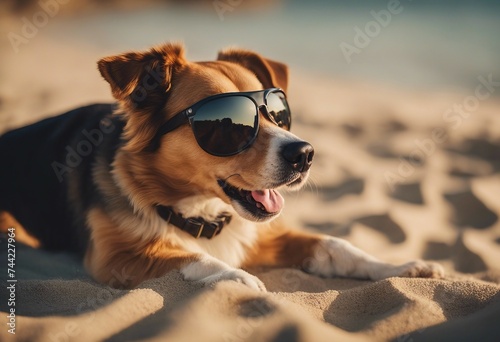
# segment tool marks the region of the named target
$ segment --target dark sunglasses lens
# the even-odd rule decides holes
[[[278,125],[278,126],[287,130],[290,130],[291,122],[291,116],[289,107],[286,98],[284,94],[280,92],[275,92],[268,94],[267,99],[267,103],[266,103],[269,114],[274,120]]]
[[[250,145],[255,138],[258,126],[258,115],[256,107],[253,101],[247,97],[239,96],[231,96],[227,97],[219,98],[206,103],[197,110],[192,122],[193,130],[198,143],[205,151],[211,154],[222,156],[232,155],[241,151]]]

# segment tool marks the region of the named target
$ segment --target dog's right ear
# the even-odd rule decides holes
[[[132,105],[134,109],[146,109],[154,106],[164,99],[171,86],[171,80],[175,68],[185,63],[183,46],[179,44],[165,44],[160,46],[154,47],[147,51],[143,52],[131,52],[113,56],[105,57],[98,61],[98,69],[105,80],[110,84],[113,96],[118,100],[128,102],[127,105]]]
[[[230,48],[219,52],[217,60],[232,62],[240,65],[248,69],[254,73],[263,86],[265,88],[278,87],[282,89],[286,92],[288,84],[288,68],[285,64],[265,58],[255,52],[242,49]]]

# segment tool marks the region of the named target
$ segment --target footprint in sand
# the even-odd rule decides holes
[[[489,176],[496,172],[494,165],[488,161],[471,156],[467,156],[456,154],[448,154],[448,161],[450,165],[449,167],[448,174],[453,177],[468,178]]]
[[[377,142],[378,143],[373,143],[366,146],[366,150],[371,154],[376,157],[386,159],[396,159],[403,160],[408,162],[412,165],[418,167],[424,166],[425,162],[425,158],[423,158],[418,154],[414,154],[408,155],[404,154],[400,154],[394,151],[387,143],[383,143]]]
[[[340,126],[346,133],[352,137],[357,137],[365,133],[370,132],[376,132],[378,136],[386,134],[393,134],[403,132],[408,130],[408,126],[400,121],[394,119],[383,121],[373,125],[368,124],[369,128],[367,131],[364,124],[358,122],[354,122],[344,123]]]
[[[362,217],[354,221],[365,225],[376,230],[381,233],[385,235],[391,242],[396,244],[404,242],[406,239],[406,235],[404,231],[399,224],[398,224],[387,214],[380,215],[374,215]]]
[[[429,260],[444,260],[451,259],[454,265],[454,270],[465,273],[472,273],[481,272],[487,270],[487,266],[483,260],[482,257],[469,249],[464,242],[464,236],[460,231],[455,242],[453,245],[449,245],[443,242],[429,241],[427,243],[423,254],[423,258]]]
[[[448,174],[453,177],[467,178],[471,178],[479,176],[473,172],[469,171],[465,171],[458,167],[453,167],[449,170]]]
[[[487,139],[474,138],[465,140],[457,147],[451,147],[447,150],[457,153],[478,158],[489,161],[496,161],[500,162],[500,142],[492,142]]]
[[[478,229],[483,229],[491,226],[498,220],[498,216],[483,203],[480,199],[475,196],[471,189],[457,193],[445,193],[443,196],[453,208],[453,214],[451,219],[453,223],[460,227],[472,227]]]
[[[273,313],[276,309],[274,305],[264,298],[256,298],[242,301],[238,303],[239,313],[238,311],[239,316],[247,318],[254,318],[267,316]]]
[[[388,214],[383,214],[381,215],[373,215],[357,218],[344,224],[335,223],[331,221],[321,222],[304,222],[304,225],[308,227],[329,235],[336,236],[346,236],[350,234],[353,223],[360,223],[381,233],[392,243],[396,244],[404,242],[406,239],[406,234],[399,224],[394,221]]]
[[[396,133],[403,132],[407,130],[408,130],[408,126],[400,121],[399,121],[395,119],[391,119],[391,120],[386,121],[381,124],[381,130],[386,133]]]
[[[322,233],[334,236],[346,236],[350,234],[351,228],[351,224],[341,224],[330,221],[320,222],[307,222],[307,221],[302,224],[307,227],[318,231]]]
[[[432,241],[427,241],[422,257],[426,260],[445,260],[449,258],[452,254],[452,246],[446,243],[442,242]]]
[[[456,270],[465,273],[470,273],[481,272],[487,270],[488,268],[482,258],[477,254],[473,252],[465,245],[464,240],[464,236],[460,232],[455,243],[452,249],[452,259],[454,266]]]
[[[459,146],[452,146],[447,148],[446,151],[475,158],[478,158],[487,162],[491,164],[493,168],[496,172],[500,171],[500,142],[493,142],[487,139],[473,138],[475,139],[467,139],[461,142]]]
[[[318,193],[322,196],[324,201],[335,201],[347,195],[360,195],[364,191],[365,183],[364,179],[358,178],[351,178],[344,181],[338,185],[334,185],[318,187]]]
[[[389,196],[395,199],[413,204],[419,205],[423,205],[424,201],[423,196],[421,190],[421,185],[419,181],[415,183],[402,183],[396,184],[393,191],[389,191]]]
[[[350,137],[354,138],[358,137],[364,133],[365,131],[362,125],[351,123],[345,123],[341,125],[341,127]]]
[[[274,337],[269,340],[278,342],[283,341],[300,341],[302,337],[300,337],[302,333],[300,332],[298,327],[290,324],[286,325],[285,325],[281,328],[279,330],[275,335]]]

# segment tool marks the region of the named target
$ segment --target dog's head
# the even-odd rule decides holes
[[[253,221],[265,221],[275,217],[280,213],[284,202],[278,188],[298,189],[305,183],[308,176],[313,154],[312,146],[273,123],[260,112],[258,135],[252,145],[238,154],[226,157],[218,157],[205,152],[198,144],[188,122],[161,137],[156,147],[153,142],[159,127],[178,112],[209,96],[222,93],[252,91],[278,87],[286,92],[288,80],[288,70],[284,64],[264,58],[253,52],[236,49],[221,51],[216,62],[190,62],[185,59],[182,46],[175,44],[166,44],[141,53],[133,52],[101,59],[97,64],[101,73],[111,86],[112,93],[119,103],[126,122],[124,134],[125,143],[120,152],[123,156],[115,162],[115,169],[119,168],[132,201],[136,207],[153,206],[158,204],[171,205],[184,198],[201,194],[222,199],[226,203],[231,205],[240,216]]]

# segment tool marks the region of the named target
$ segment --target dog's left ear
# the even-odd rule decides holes
[[[265,58],[254,52],[241,49],[229,49],[219,52],[217,59],[221,61],[229,61],[240,65],[248,69],[253,72],[262,84],[264,88],[278,87],[286,91],[288,83],[288,68],[285,64]]]
[[[128,142],[124,148],[130,151],[142,151],[147,149],[157,130],[164,120],[164,114],[162,109],[168,106],[168,98],[173,85],[175,75],[187,62],[184,58],[184,50],[182,44],[163,44],[142,52],[132,52],[106,57],[98,61],[98,68],[104,79],[110,84],[112,93],[124,110],[122,114],[126,118],[125,137]]]
[[[105,80],[110,84],[113,96],[118,100],[132,107],[131,109],[147,109],[147,107],[156,105],[166,98],[166,93],[170,90],[172,78],[176,67],[181,66],[185,63],[184,56],[184,50],[181,44],[165,44],[154,47],[149,50],[141,52],[131,52],[113,56],[105,57],[98,61],[98,69]]]

